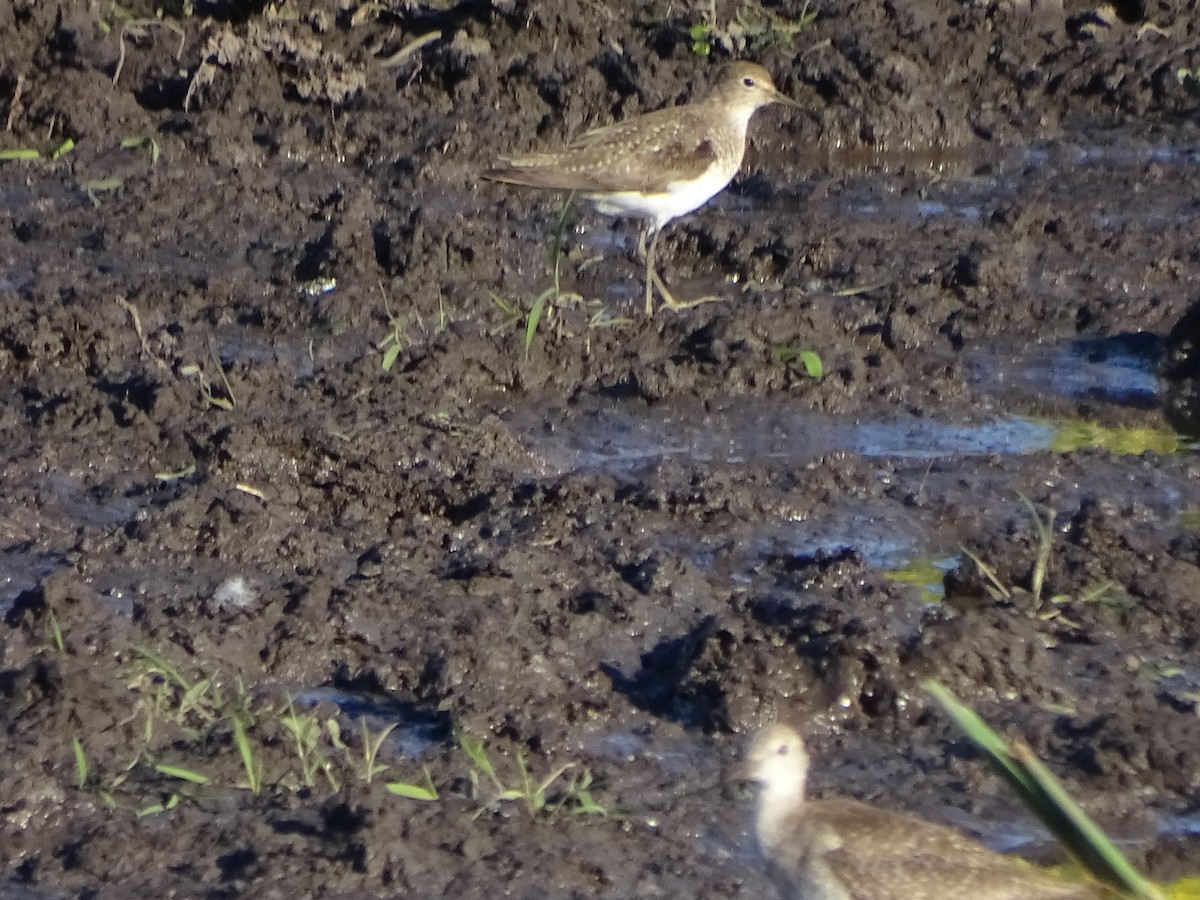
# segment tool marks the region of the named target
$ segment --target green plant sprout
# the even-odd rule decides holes
[[[48,607],[47,614],[47,626],[48,636],[52,646],[58,653],[65,653],[65,643],[64,634],[60,622],[54,609]]]
[[[149,816],[158,815],[174,808],[178,805],[180,798],[179,794],[171,793],[165,802],[152,803],[134,812],[135,818],[144,818]]]
[[[158,141],[153,135],[147,134],[135,134],[122,140],[120,146],[124,149],[146,149],[149,154],[152,166],[158,163],[161,153],[161,149]]]
[[[156,721],[165,721],[177,727],[193,738],[207,733],[219,716],[220,699],[216,695],[212,678],[201,678],[194,681],[187,678],[166,659],[148,650],[139,649],[135,668],[136,676],[129,686],[140,694],[133,717],[140,712],[145,716],[143,742],[148,745],[153,739]]]
[[[88,760],[81,741],[76,735],[72,739],[72,747],[75,767],[77,787],[83,788],[87,782],[90,771]]]
[[[823,364],[820,356],[814,351],[791,345],[782,345],[775,348],[772,354],[775,362],[790,370],[799,370],[812,379],[819,379],[823,377]]]
[[[424,785],[401,782],[389,782],[385,785],[388,791],[395,795],[411,799],[428,802],[439,800],[439,795],[434,784],[428,768],[423,766],[423,773],[425,777]]]
[[[56,161],[66,155],[73,151],[76,146],[74,140],[70,138],[65,138],[50,154],[51,161]]]
[[[375,776],[387,771],[388,766],[378,763],[378,753],[388,736],[397,728],[399,723],[394,723],[372,734],[367,724],[366,717],[360,717],[361,757],[356,758],[353,750],[342,737],[340,725],[333,718],[326,721],[326,729],[331,741],[344,755],[346,760],[360,780],[367,784],[371,784]]]
[[[393,367],[406,346],[406,332],[409,324],[408,317],[392,313],[386,293],[381,282],[379,286],[384,296],[384,310],[388,323],[389,333],[380,343],[378,349],[383,351],[381,363],[381,369],[385,372],[389,372]]]
[[[517,751],[519,787],[507,787],[499,777],[481,742],[465,732],[458,731],[455,738],[472,763],[470,778],[474,797],[478,799],[483,788],[480,782],[487,780],[491,796],[473,813],[472,820],[505,802],[522,801],[531,816],[542,812],[555,813],[570,805],[574,813],[608,815],[608,810],[596,803],[590,791],[592,777],[588,769],[572,762],[561,765],[540,781],[535,780],[528,770],[523,752]],[[554,801],[548,796],[549,789],[561,779],[563,783]]]
[[[243,716],[235,713],[232,718],[232,724],[235,743],[238,749],[246,776],[247,786],[252,793],[257,795],[261,792],[263,767],[261,762],[256,758],[247,733],[247,725]]]
[[[324,776],[334,791],[340,790],[340,783],[334,774],[332,762],[322,752],[320,741],[323,730],[317,716],[310,714],[297,714],[292,698],[288,696],[286,704],[286,712],[280,712],[279,721],[293,738],[300,767],[300,775],[302,783],[305,787],[314,787],[318,773]]]
[[[184,767],[161,763],[156,763],[151,766],[155,771],[163,775],[198,785],[206,785],[211,780],[208,776],[194,770]]]
[[[116,177],[110,177],[85,181],[80,184],[81,189],[86,193],[95,208],[100,206],[99,194],[111,192],[119,189],[123,184],[123,179]]]
[[[208,379],[200,365],[192,363],[182,366],[179,370],[179,374],[184,377],[197,376],[201,395],[207,406],[219,408],[226,411],[231,411],[236,407],[231,395],[224,397],[219,396],[214,392],[212,382]],[[222,369],[222,379],[226,381],[228,391],[228,384]]]

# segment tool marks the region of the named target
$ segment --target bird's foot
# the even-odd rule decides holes
[[[708,295],[683,301],[679,301],[672,298],[668,299],[664,298],[665,301],[663,307],[674,311],[678,311],[697,307],[705,304],[723,301],[727,298],[717,295]]]
[[[708,303],[721,301],[726,298],[716,295],[708,295],[698,298],[686,300],[677,300],[657,273],[652,270],[647,281],[646,300],[646,315],[653,315],[652,293],[655,288],[663,299],[663,307],[676,311],[693,308]]]

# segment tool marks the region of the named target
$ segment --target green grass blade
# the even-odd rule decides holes
[[[435,789],[415,784],[400,782],[387,782],[386,789],[393,794],[405,798],[428,802],[435,801],[440,797]]]
[[[73,139],[67,138],[56,148],[51,152],[50,159],[53,161],[57,160],[73,151],[75,147],[75,143]]]
[[[1144,898],[1161,898],[1161,894],[1150,882],[1143,878],[1098,826],[1070,796],[1054,776],[1027,745],[1018,741],[1013,748],[1013,758],[1034,779],[1040,792],[1040,803],[1034,810],[1048,827],[1088,872],[1098,879],[1133,897]]]
[[[138,648],[136,653],[149,664],[151,672],[158,672],[167,680],[182,688],[186,692],[193,686],[178,670],[175,666],[163,657],[148,649]]]
[[[72,744],[77,780],[77,786],[81,788],[86,784],[90,770],[89,764],[82,744],[78,737],[72,737]]]
[[[240,716],[234,716],[232,721],[235,742],[239,751],[247,777],[247,784],[252,793],[257,795],[261,789],[261,766],[257,765],[245,726]]]
[[[973,711],[960,702],[945,688],[936,682],[928,681],[924,686],[969,738],[979,747],[1026,807],[1036,816],[1092,877],[1118,890],[1123,896],[1159,900],[1163,897],[1154,886],[1139,874],[1101,830],[1072,799],[1027,745],[1019,742],[1012,747],[995,732]]]
[[[574,812],[578,814],[591,815],[599,815],[606,818],[610,815],[607,808],[597,803],[591,793],[590,788],[593,780],[590,770],[584,767],[581,778],[574,789],[575,807]]]
[[[925,689],[932,695],[966,735],[983,750],[1005,779],[1025,802],[1036,793],[1031,778],[1012,760],[1007,743],[995,732],[971,709],[957,700],[950,691],[933,680],[924,683]]]
[[[456,736],[460,746],[470,758],[476,769],[489,777],[492,781],[497,781],[496,773],[481,743],[466,732],[459,732]]]
[[[166,764],[157,763],[153,765],[154,770],[166,776],[200,785],[205,785],[210,781],[209,777],[195,771],[179,767]]]
[[[799,359],[804,368],[806,373],[810,378],[819,379],[823,376],[823,364],[821,358],[816,352],[809,350],[805,350],[800,353]]]
[[[554,293],[554,289],[548,289],[540,294],[534,302],[527,319],[524,343],[525,357],[529,358],[532,344],[536,334],[539,323],[543,315],[549,299]]]
[[[389,346],[382,357],[381,368],[384,372],[388,372],[392,369],[400,354],[403,350],[403,347],[398,341]]]
[[[0,150],[0,161],[26,161],[38,159],[41,155],[38,150],[30,148],[16,148],[12,149]]]
[[[61,653],[65,652],[65,642],[62,628],[54,609],[48,610],[48,625],[52,642],[57,652]]]

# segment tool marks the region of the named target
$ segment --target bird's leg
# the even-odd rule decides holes
[[[657,230],[653,226],[648,224],[639,231],[639,235],[638,244],[635,251],[639,259],[645,261],[647,254],[647,239],[653,232],[657,237]]]
[[[653,316],[652,290],[657,289],[666,307],[675,310],[686,309],[722,299],[720,296],[710,295],[688,301],[677,301],[665,284],[655,267],[655,257],[657,240],[660,232],[655,230],[645,255],[646,261],[646,272],[645,309],[648,316]],[[645,245],[644,235],[640,244]]]
[[[671,302],[669,293],[665,289],[654,267],[654,258],[660,229],[648,229],[642,232],[639,242],[639,253],[644,257],[646,265],[645,284],[645,312],[647,316],[652,316],[654,311],[653,300],[653,291],[656,286],[667,302]],[[647,248],[646,239],[651,230],[654,230]]]

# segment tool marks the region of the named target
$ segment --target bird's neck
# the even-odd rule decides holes
[[[802,810],[805,801],[804,778],[772,784],[760,794],[757,814],[756,831],[760,843],[765,846],[775,845],[780,840],[786,821]]]
[[[744,139],[749,123],[757,108],[744,106],[735,105],[724,110],[728,126]]]

